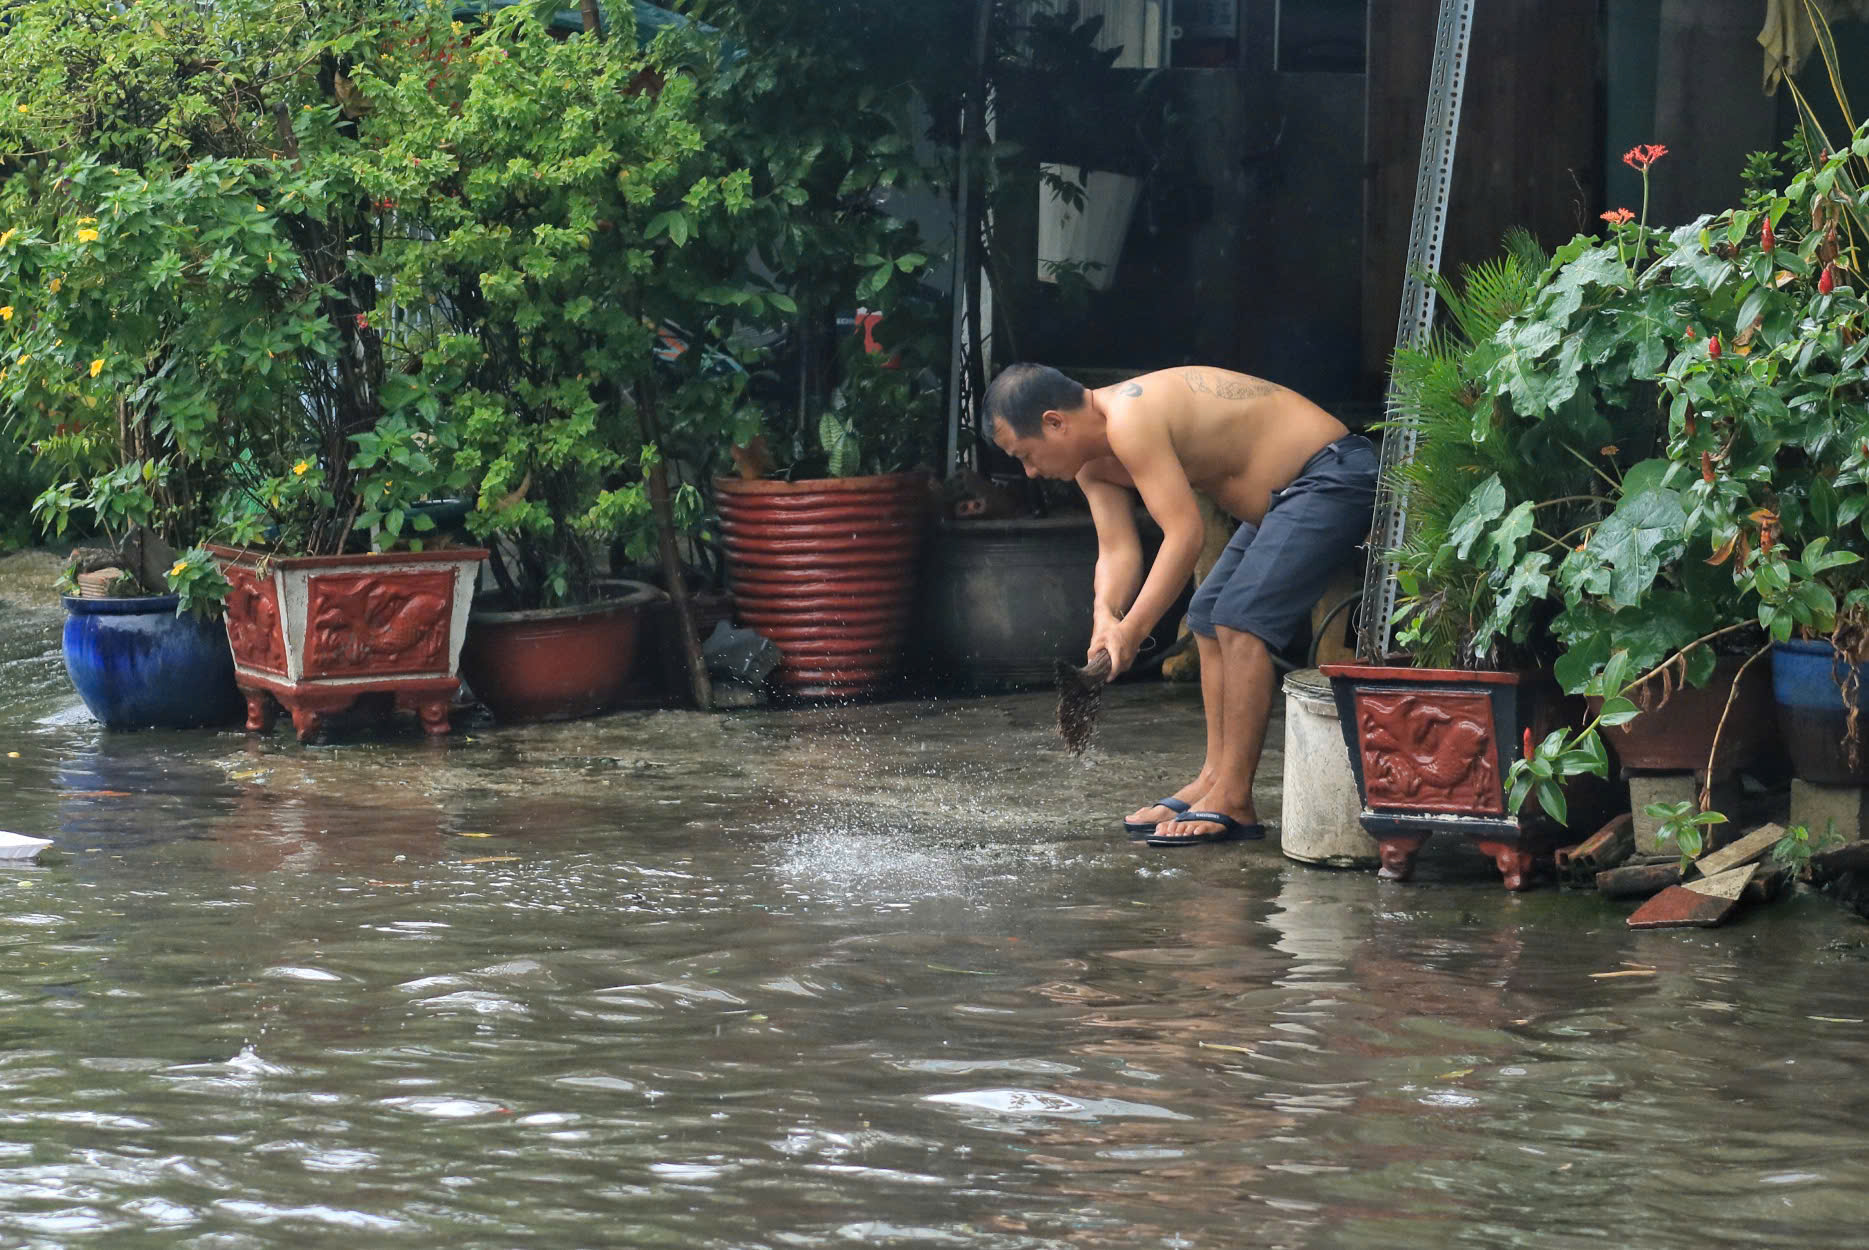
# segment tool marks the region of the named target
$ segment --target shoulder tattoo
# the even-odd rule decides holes
[[[1129,397],[1139,396],[1144,392],[1141,384],[1132,380],[1121,385],[1117,392],[1120,396]]]
[[[1205,373],[1194,369],[1183,369],[1182,374],[1184,381],[1192,392],[1210,394],[1225,400],[1243,400],[1259,398],[1284,389],[1277,385],[1257,378],[1222,378],[1210,381]]]

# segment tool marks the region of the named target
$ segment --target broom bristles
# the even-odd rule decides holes
[[[1081,755],[1094,739],[1103,693],[1112,666],[1108,652],[1099,651],[1086,666],[1076,667],[1063,660],[1057,661],[1055,669],[1059,690],[1059,700],[1057,717],[1059,734],[1072,755]]]

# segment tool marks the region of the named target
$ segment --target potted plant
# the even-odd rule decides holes
[[[917,575],[931,499],[929,479],[918,467],[931,461],[939,428],[938,392],[918,382],[903,361],[884,350],[866,351],[862,337],[852,337],[842,353],[846,372],[819,424],[819,448],[791,464],[789,480],[760,477],[719,478],[714,489],[738,620],[779,644],[783,658],[774,678],[792,694],[808,697],[849,697],[879,693],[898,675],[917,584]]]
[[[1558,840],[1573,817],[1564,779],[1586,772],[1607,773],[1607,761],[1579,749],[1525,785],[1507,785],[1524,759],[1538,761],[1532,743],[1563,735],[1581,711],[1549,675],[1556,653],[1550,571],[1568,522],[1602,505],[1596,466],[1567,455],[1555,428],[1518,416],[1489,379],[1508,354],[1502,327],[1533,303],[1547,274],[1547,260],[1531,239],[1518,234],[1500,259],[1467,269],[1458,284],[1433,278],[1452,325],[1422,346],[1396,352],[1390,401],[1397,420],[1414,423],[1418,440],[1415,458],[1400,465],[1390,486],[1407,498],[1408,529],[1397,559],[1402,601],[1398,641],[1405,651],[1378,664],[1326,664],[1363,805],[1363,825],[1378,840],[1384,876],[1406,879],[1422,842],[1437,830],[1466,835],[1497,862],[1508,888],[1524,888],[1535,859]],[[1581,409],[1573,415],[1586,429],[1604,418]],[[1525,804],[1534,789],[1541,805]]]
[[[690,484],[667,488],[668,435],[724,444],[735,422],[743,374],[706,368],[709,346],[676,338],[669,323],[697,324],[722,337],[741,319],[779,313],[745,273],[750,177],[706,141],[716,100],[699,32],[673,30],[644,49],[625,21],[607,36],[558,37],[519,6],[471,29],[450,27],[431,16],[409,42],[449,51],[430,58],[425,80],[397,75],[394,65],[360,67],[357,85],[369,100],[373,194],[394,204],[399,227],[382,248],[392,288],[421,298],[402,335],[444,419],[461,434],[452,459],[475,499],[465,525],[488,543],[493,586],[473,610],[462,664],[470,686],[501,721],[579,717],[611,708],[629,686],[644,611],[662,596],[642,583],[609,577],[605,564],[613,543],[637,560],[699,519],[700,497]]]
[[[1056,8],[1037,6],[1023,30],[1015,66],[1007,68],[1039,101],[1043,137],[1038,142],[1038,277],[1041,282],[1080,281],[1095,290],[1109,290],[1145,181],[1158,165],[1176,122],[1166,105],[1166,80],[1159,72],[1116,69],[1123,47],[1097,48],[1104,21],[1100,15],[1082,19],[1075,0]]]
[[[1819,139],[1800,144],[1801,169],[1783,190],[1754,196],[1746,207],[1701,222],[1677,241],[1674,285],[1706,294],[1695,338],[1671,359],[1663,379],[1671,401],[1669,458],[1686,485],[1684,539],[1725,570],[1756,613],[1757,627],[1770,642],[1779,728],[1797,777],[1822,784],[1869,784],[1857,728],[1857,691],[1869,648],[1869,566],[1865,566],[1864,483],[1869,467],[1869,373],[1863,368],[1865,317],[1862,276],[1839,234],[1866,224],[1861,190],[1869,173],[1869,125],[1835,154],[1813,153]]]
[[[367,104],[352,78],[366,49],[388,59],[401,19],[326,15],[307,21],[261,5],[150,3],[124,15],[101,7],[94,23],[34,10],[9,36],[9,48],[57,61],[58,92],[91,100],[85,109],[45,100],[47,164],[25,176],[46,204],[75,213],[77,232],[56,239],[39,226],[13,243],[35,243],[33,281],[42,310],[12,358],[40,392],[54,392],[60,375],[107,387],[97,406],[144,421],[190,498],[212,498],[218,543],[184,557],[189,566],[215,560],[226,578],[228,635],[251,729],[269,727],[275,698],[289,707],[301,738],[363,693],[384,692],[420,714],[430,732],[446,732],[466,605],[480,551],[422,549],[433,519],[415,513],[417,503],[449,492],[448,430],[400,341],[397,297],[380,283],[381,240],[394,226],[393,205],[363,185]],[[71,354],[81,344],[98,353],[87,365]]]

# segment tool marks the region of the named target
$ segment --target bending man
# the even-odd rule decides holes
[[[1029,476],[1076,480],[1086,496],[1099,540],[1090,654],[1109,652],[1113,678],[1131,666],[1142,643],[1190,578],[1204,539],[1195,493],[1199,489],[1241,524],[1189,606],[1188,621],[1199,649],[1207,753],[1198,775],[1167,798],[1144,806],[1123,821],[1130,835],[1158,846],[1264,837],[1251,793],[1276,687],[1271,654],[1288,646],[1334,574],[1352,560],[1369,527],[1379,463],[1372,444],[1299,394],[1255,377],[1211,367],[1173,367],[1091,391],[1048,366],[1016,363],[1002,372],[987,391],[986,406],[996,444],[1021,462]],[[1146,577],[1129,491],[1137,491],[1164,538]]]

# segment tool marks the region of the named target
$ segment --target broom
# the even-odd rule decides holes
[[[1082,755],[1094,738],[1104,690],[1112,667],[1112,661],[1107,651],[1099,650],[1085,666],[1077,667],[1064,660],[1057,660],[1055,670],[1059,693],[1057,720],[1059,734],[1073,755]]]

